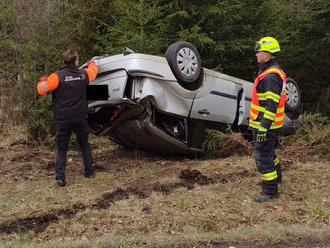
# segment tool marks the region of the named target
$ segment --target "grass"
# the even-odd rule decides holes
[[[284,144],[290,144],[294,147],[300,146],[306,148],[304,152],[313,155],[317,155],[321,157],[325,158],[330,161],[330,121],[329,117],[318,114],[304,113],[302,121],[302,126],[298,130],[296,134],[286,137],[281,138]]]
[[[188,247],[211,246],[216,247],[222,243],[239,247],[264,247],[284,245],[303,245],[326,244],[330,242],[330,206],[329,193],[330,169],[328,160],[310,154],[303,158],[297,150],[287,150],[283,146],[279,152],[283,162],[284,181],[280,188],[280,197],[264,204],[253,203],[253,198],[260,190],[256,183],[259,179],[252,156],[234,155],[219,159],[188,159],[180,157],[161,157],[142,152],[129,152],[108,144],[106,139],[93,137],[91,141],[94,148],[94,156],[99,169],[94,180],[83,178],[82,161],[78,152],[72,149],[68,154],[67,178],[68,186],[60,189],[54,185],[54,174],[53,169],[54,151],[36,147],[32,148],[22,144],[10,145],[24,136],[24,132],[1,141],[0,166],[0,224],[12,222],[31,216],[38,217],[51,213],[55,214],[58,220],[49,222],[43,231],[35,232],[32,227],[27,231],[18,231],[0,234],[0,247]],[[197,170],[208,178],[223,178],[206,185],[196,184],[185,187],[179,177],[180,173],[184,169]],[[103,208],[97,208],[95,203],[106,200],[111,192],[119,192],[127,190],[129,195],[118,198]],[[249,176],[235,176],[246,170]],[[157,190],[161,185],[163,190]]]

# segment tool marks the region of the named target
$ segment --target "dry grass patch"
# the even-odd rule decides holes
[[[106,139],[92,138],[97,169],[96,178],[91,180],[83,177],[83,167],[79,153],[72,149],[68,155],[68,186],[64,188],[54,187],[54,151],[43,149],[32,149],[25,145],[5,146],[0,155],[0,171],[2,175],[0,182],[0,247],[189,247],[212,244],[216,247],[217,243],[234,244],[238,247],[295,244],[311,244],[329,242],[330,207],[329,196],[330,167],[328,161],[316,159],[302,163],[295,157],[285,157],[283,167],[284,181],[280,187],[280,197],[264,204],[254,203],[252,199],[261,190],[256,184],[259,178],[252,156],[234,156],[221,159],[190,159],[174,157],[161,157],[142,152],[129,152],[108,144]]]

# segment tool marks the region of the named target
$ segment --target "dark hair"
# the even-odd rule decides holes
[[[63,60],[64,64],[69,65],[74,65],[76,60],[78,59],[78,54],[77,50],[73,49],[69,49],[63,53]]]

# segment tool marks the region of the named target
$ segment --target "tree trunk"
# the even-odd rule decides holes
[[[144,23],[143,6],[144,8],[143,4],[143,0],[140,0],[140,7],[139,5],[140,13],[140,32],[142,43],[142,52],[146,51],[145,50],[145,46],[144,31]]]
[[[186,11],[187,9],[187,0],[182,0],[181,5],[182,6],[182,10]]]
[[[325,103],[326,105],[330,103],[330,83],[327,90],[326,98],[325,99]]]

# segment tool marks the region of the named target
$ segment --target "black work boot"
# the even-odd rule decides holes
[[[66,184],[65,180],[61,179],[57,179],[56,178],[57,186],[62,187],[64,187]]]
[[[261,192],[261,193],[254,198],[254,201],[260,203],[262,203],[273,198],[277,197],[277,195],[273,195],[265,194]]]

